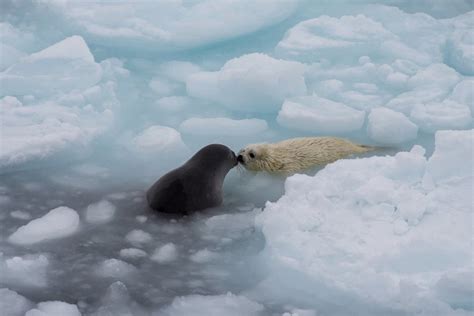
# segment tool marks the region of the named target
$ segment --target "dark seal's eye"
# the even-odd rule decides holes
[[[252,159],[255,158],[255,154],[252,152],[250,152],[249,155]]]

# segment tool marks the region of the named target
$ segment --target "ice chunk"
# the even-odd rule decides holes
[[[163,51],[178,50],[201,46],[251,33],[279,22],[292,14],[297,7],[298,1],[294,0],[273,2],[269,1],[257,2],[250,5],[244,2],[204,0],[206,1],[179,2],[174,1],[156,2],[142,2],[133,4],[122,2],[98,2],[85,7],[74,1],[52,3],[57,6],[56,10],[64,15],[63,19],[69,21],[84,32],[84,36],[104,46],[116,48],[127,48],[149,52],[156,50]]]
[[[75,35],[67,38],[39,52],[30,55],[26,60],[32,61],[36,61],[46,59],[81,59],[87,62],[95,62],[94,58],[89,49],[86,43],[82,37]]]
[[[9,68],[0,74],[0,84],[2,87],[1,95],[21,95],[30,94],[43,96],[57,92],[57,91],[68,92],[74,89],[85,89],[98,83],[102,75],[102,70],[99,64],[95,63],[92,55],[84,40],[78,36],[72,36],[24,59]]]
[[[116,207],[110,202],[106,200],[102,200],[98,202],[91,204],[87,207],[86,214],[86,219],[89,223],[100,224],[106,223],[112,220],[116,210]]]
[[[181,123],[180,128],[179,128],[182,133],[196,135],[208,135],[241,136],[258,134],[268,129],[268,126],[265,120],[257,119],[246,119],[238,120],[222,117],[217,117],[215,118],[190,118]]]
[[[244,315],[253,316],[259,315],[263,312],[264,308],[262,305],[251,300],[244,296],[235,295],[231,293],[213,296],[195,295],[191,295],[183,297],[178,297],[174,299],[171,305],[159,311],[156,315],[182,316],[215,315],[238,316]]]
[[[157,95],[162,96],[169,96],[173,95],[177,93],[180,87],[180,85],[178,84],[162,78],[156,77],[157,78],[153,78],[149,85],[150,87]]]
[[[96,271],[98,275],[109,278],[120,279],[127,277],[130,274],[135,272],[136,270],[135,266],[118,259],[113,258],[109,259],[103,261],[99,266]]]
[[[234,214],[228,214],[218,215],[211,217],[205,221],[205,229],[216,235],[232,238],[238,238],[250,231],[254,229],[254,219],[259,210],[255,210],[250,212],[246,212]]]
[[[67,207],[62,206],[49,211],[48,213],[41,217],[31,221],[27,224],[17,229],[8,239],[12,243],[23,245],[32,244],[48,240],[66,237],[74,233],[78,230],[80,221],[76,211]]]
[[[217,102],[228,108],[239,111],[256,111],[258,105],[258,112],[276,112],[285,98],[306,94],[306,87],[303,75],[307,66],[297,62],[276,59],[264,54],[254,53],[229,60],[218,72],[200,72],[189,76],[186,82],[188,95]]]
[[[64,107],[52,102],[39,103],[34,106],[23,106],[16,98],[6,97],[0,100],[0,115],[2,119],[2,149],[0,153],[0,168],[21,164],[36,159],[42,159],[69,149],[69,151],[77,154],[96,136],[105,130],[110,125],[113,115],[108,109],[102,112],[87,108],[82,109],[75,107]],[[72,144],[77,145],[72,148]]]
[[[401,301],[399,307],[408,314],[426,306],[426,302],[403,303],[414,297],[423,297],[425,292],[433,290],[439,279],[447,273],[471,269],[472,199],[469,193],[472,189],[472,163],[465,162],[472,149],[473,131],[446,131],[437,133],[436,150],[425,169],[426,159],[422,156],[424,152],[418,145],[410,153],[399,153],[395,156],[375,157],[353,160],[341,160],[327,166],[314,176],[294,175],[285,181],[285,194],[275,203],[267,202],[265,209],[256,219],[257,225],[261,227],[266,241],[264,252],[266,260],[264,268],[271,271],[268,278],[258,286],[254,293],[267,293],[263,296],[284,299],[286,303],[301,302],[301,293],[295,294],[292,290],[296,285],[308,294],[306,303],[313,307],[318,307],[328,302],[339,302],[342,295],[352,300],[355,307],[360,303],[365,305],[368,301],[385,306],[388,302]],[[426,175],[432,175],[435,180],[457,179],[437,186],[426,186]],[[446,304],[433,298],[434,311]],[[407,296],[404,281],[409,279],[411,294]],[[319,293],[325,293],[321,299],[311,295],[317,288]]]
[[[286,55],[304,58],[304,57],[345,58],[348,56],[347,51],[349,48],[352,57],[358,57],[361,55],[367,55],[371,52],[384,41],[396,39],[396,36],[389,31],[385,29],[383,25],[363,15],[355,16],[343,16],[339,19],[334,17],[324,16],[304,21],[299,23],[288,31],[285,36],[277,45],[277,49]]]
[[[207,249],[203,249],[194,253],[190,256],[190,260],[196,263],[203,263],[208,262],[216,258],[218,255],[217,253],[210,251]]]
[[[472,285],[472,281],[474,277],[472,269],[471,271],[464,271],[447,274],[442,276],[435,286],[435,292],[438,297],[442,300],[448,303],[452,306],[456,308],[463,308],[467,310],[472,310],[474,307],[474,303],[472,299],[474,296],[474,289]]]
[[[424,104],[419,104],[415,106],[411,112],[410,117],[411,121],[418,125],[421,130],[432,133],[438,130],[447,129],[463,129],[468,127],[471,125],[472,119],[470,109],[466,106],[451,100],[447,99],[441,102],[435,102]]]
[[[283,126],[293,129],[318,133],[336,134],[359,130],[364,123],[365,117],[365,112],[356,110],[343,104],[313,95],[313,96],[294,98],[296,99],[285,100],[277,118],[278,123]]]
[[[408,85],[412,88],[416,88],[422,86],[431,86],[436,87],[439,89],[447,90],[456,85],[460,81],[460,77],[458,73],[453,69],[444,64],[439,63],[433,64],[425,68],[421,69],[413,76],[408,80]]]
[[[149,313],[146,313],[136,302],[132,300],[129,294],[127,287],[122,282],[118,281],[113,283],[109,286],[105,295],[101,300],[101,306],[90,316],[99,316],[120,315],[127,316],[125,315],[142,316],[149,315]]]
[[[435,150],[432,156],[428,161],[427,170],[427,174],[436,181],[440,181],[452,179],[459,179],[468,176],[474,176],[473,148],[474,140],[474,130],[467,130],[465,131],[438,131],[435,135]]]
[[[160,247],[155,250],[150,259],[159,263],[164,264],[169,263],[176,260],[178,256],[178,252],[176,246],[172,243],[168,243]]]
[[[25,316],[82,316],[78,309],[76,305],[64,302],[58,301],[49,301],[45,302],[38,303],[37,308],[30,310],[26,312]]]
[[[472,115],[474,112],[474,79],[470,78],[462,81],[456,85],[450,97],[450,99],[454,100],[454,101],[467,106],[470,108]]]
[[[126,235],[125,239],[132,244],[136,246],[140,246],[141,245],[149,242],[152,240],[152,236],[148,233],[144,231],[139,229],[136,229],[131,231]]]
[[[404,114],[385,108],[376,108],[372,109],[368,117],[368,124],[367,131],[370,138],[375,141],[382,144],[389,144],[391,145],[398,144],[413,140],[417,137],[418,127],[407,118]]]
[[[17,293],[6,288],[0,288],[0,310],[3,316],[21,316],[25,315],[25,312],[32,308],[32,302]]]
[[[151,152],[172,152],[182,150],[186,147],[182,140],[179,132],[172,128],[165,126],[156,125],[149,127],[142,132],[140,134],[133,138],[132,143],[135,149],[140,151]]]
[[[128,248],[124,249],[121,249],[120,251],[120,255],[121,257],[133,259],[145,257],[147,256],[147,253],[144,251],[140,249],[134,248]]]
[[[47,284],[47,278],[46,274],[49,261],[47,257],[42,254],[18,256],[6,258],[0,252],[0,279],[2,284],[10,284],[15,286],[40,287],[45,287]]]

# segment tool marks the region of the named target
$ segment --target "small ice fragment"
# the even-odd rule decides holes
[[[136,248],[127,248],[125,249],[121,249],[120,252],[120,256],[126,258],[134,259],[144,257],[148,256],[146,255],[148,254],[144,251],[140,249]]]
[[[106,200],[102,200],[98,202],[91,204],[87,207],[86,214],[86,221],[90,223],[98,224],[102,224],[111,221],[114,216],[116,209],[115,205],[110,202]]]
[[[151,258],[151,260],[164,264],[165,263],[169,263],[177,259],[178,254],[176,246],[172,243],[168,243],[156,249]]]
[[[144,231],[139,229],[137,229],[130,231],[125,237],[127,241],[136,246],[139,246],[152,240],[152,236],[148,233]]]

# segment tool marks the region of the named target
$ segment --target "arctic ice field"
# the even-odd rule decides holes
[[[393,0],[387,1],[235,0],[91,1],[1,0],[0,5],[0,312],[1,316],[152,315],[274,315],[295,316],[350,315],[474,315],[473,207],[474,7],[473,0]],[[340,136],[361,143],[380,147],[378,151],[346,159],[287,178],[233,168],[224,181],[224,205],[182,218],[165,217],[147,210],[144,191],[162,175],[185,162],[198,148],[211,143],[222,143],[237,151],[248,143],[273,142],[295,136]]]

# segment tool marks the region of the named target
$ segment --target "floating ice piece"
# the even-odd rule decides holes
[[[181,138],[180,133],[176,130],[170,127],[157,125],[149,127],[142,132],[140,134],[133,138],[132,143],[135,149],[140,151],[153,152],[172,152],[181,150],[186,147]]]
[[[336,102],[313,95],[314,96],[301,97],[293,99],[285,100],[277,118],[278,123],[283,126],[293,129],[318,133],[336,134],[359,130],[364,123],[365,117],[365,112],[356,110],[341,103]]]
[[[268,202],[264,210],[256,219],[257,226],[261,227],[266,240],[264,268],[270,271],[268,279],[258,286],[254,293],[262,293],[274,299],[279,297],[289,304],[301,301],[301,292],[295,293],[291,290],[296,286],[312,298],[305,301],[310,306],[319,307],[324,302],[340,300],[341,295],[353,301],[354,307],[369,302],[382,306],[395,301],[400,301],[399,308],[409,314],[427,306],[426,302],[413,302],[412,297],[424,297],[426,291],[448,291],[453,282],[438,282],[444,275],[461,271],[471,270],[472,200],[472,162],[465,161],[472,147],[473,135],[472,131],[445,131],[436,133],[436,150],[427,163],[421,147],[415,146],[411,152],[405,152],[390,156],[338,161],[325,167],[314,176],[296,175],[286,179],[285,194],[275,203]],[[448,306],[438,299],[432,297],[433,311],[450,311],[457,305]],[[406,296],[405,280],[410,280],[410,296]],[[310,295],[316,291],[325,295],[320,299]],[[428,185],[427,177],[431,177],[436,185]],[[467,295],[462,291],[458,301],[463,301]],[[455,302],[456,298],[450,297],[441,300]]]
[[[153,78],[149,85],[150,87],[157,95],[162,96],[169,96],[177,94],[180,88],[180,85],[176,83],[162,78],[156,77],[157,78]]]
[[[234,214],[228,214],[218,215],[211,217],[205,221],[205,229],[218,236],[221,237],[237,238],[240,237],[247,232],[254,229],[254,219],[259,210],[255,210],[250,212],[245,212]]]
[[[262,305],[251,300],[244,296],[227,293],[227,294],[211,296],[197,295],[191,295],[182,297],[178,297],[174,299],[171,305],[161,310],[155,315],[174,316],[188,316],[211,315],[242,316],[240,315],[255,316],[260,315],[264,309]]]
[[[58,301],[48,301],[44,302],[38,303],[37,308],[30,310],[26,312],[25,316],[82,316],[78,309],[76,305],[64,302]]]
[[[10,284],[14,286],[39,287],[45,287],[47,284],[46,272],[49,265],[49,260],[44,254],[18,256],[6,258],[0,252],[0,279],[3,284]]]
[[[370,138],[378,143],[391,145],[403,143],[412,140],[416,139],[418,131],[418,127],[407,118],[404,114],[385,108],[373,108],[368,117],[368,124],[367,131]]]
[[[23,245],[32,244],[48,240],[66,237],[74,233],[78,230],[80,221],[79,216],[75,210],[67,207],[61,206],[50,211],[42,217],[33,220],[17,229],[8,239],[11,243]]]
[[[97,274],[103,277],[118,279],[125,278],[130,274],[136,271],[135,266],[118,259],[113,258],[109,259],[103,261],[96,270]]]
[[[404,114],[409,116],[414,107],[420,104],[431,102],[440,101],[446,96],[448,95],[448,90],[442,89],[436,87],[432,88],[424,87],[420,89],[417,89],[402,93],[397,96],[389,101],[385,106],[397,112],[405,113]]]
[[[196,263],[205,263],[211,261],[217,257],[218,257],[218,254],[207,249],[203,249],[194,253],[190,256],[190,260]]]
[[[125,258],[129,258],[133,259],[145,257],[147,256],[147,253],[144,251],[140,249],[136,248],[127,248],[125,249],[121,249],[120,252],[120,256]]]
[[[265,120],[257,119],[246,119],[238,120],[222,117],[217,117],[215,118],[190,118],[181,123],[179,129],[182,133],[196,135],[213,135],[236,136],[254,135],[266,131],[268,126]]]
[[[14,218],[25,220],[27,220],[31,219],[31,214],[25,211],[17,210],[10,212],[10,216]],[[0,200],[0,205],[1,203],[1,198]]]
[[[419,87],[428,86],[435,87],[439,89],[448,90],[457,84],[460,80],[460,76],[455,70],[444,64],[436,63],[437,64],[432,64],[425,68],[420,69],[417,73],[408,80],[408,86],[414,89]]]
[[[42,96],[54,93],[59,91],[64,92],[68,92],[74,89],[85,89],[98,83],[102,75],[102,70],[99,64],[95,63],[94,59],[85,41],[79,36],[72,36],[26,58],[22,59],[19,63],[12,66],[0,74],[0,85],[2,86],[1,95],[21,95],[30,94]]]
[[[218,72],[200,72],[189,76],[186,82],[188,94],[194,97],[211,100],[231,109],[239,111],[262,112],[276,112],[285,98],[297,96],[306,94],[306,87],[303,75],[307,66],[297,62],[276,59],[264,54],[254,53],[229,60]]]
[[[176,246],[172,243],[168,243],[160,247],[155,250],[150,259],[159,263],[164,264],[169,263],[176,260],[178,256],[178,252]]]
[[[116,209],[115,205],[110,202],[106,200],[102,200],[98,202],[91,204],[87,207],[86,214],[86,221],[90,223],[98,224],[102,224],[111,221],[114,216]]]
[[[449,129],[462,129],[467,128],[472,124],[472,119],[470,109],[464,105],[448,99],[441,102],[435,102],[424,104],[419,104],[415,106],[411,112],[410,117],[411,121],[418,125],[421,130],[432,133],[438,130]]]
[[[25,315],[25,312],[32,308],[33,303],[24,297],[13,291],[6,288],[0,288],[0,310],[4,316],[21,316]]]
[[[89,143],[89,141],[106,129],[110,125],[113,115],[111,111],[107,110],[100,112],[89,109],[82,109],[75,107],[66,107],[50,102],[35,104],[35,106],[23,106],[16,98],[6,97],[0,100],[0,116],[2,116],[2,149],[0,153],[0,168],[18,165],[36,159],[42,159],[69,149],[73,152],[77,150],[76,154]]]
[[[144,231],[139,229],[136,229],[131,231],[126,235],[125,239],[132,244],[138,246],[151,241],[152,240],[152,236],[148,233]]]
[[[116,281],[109,286],[105,295],[101,300],[101,305],[91,316],[121,315],[133,315],[140,316],[149,315],[149,313],[146,313],[143,308],[139,307],[137,303],[131,299],[127,287],[121,281]]]

